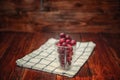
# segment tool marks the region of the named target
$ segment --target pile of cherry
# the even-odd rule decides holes
[[[61,67],[63,67],[63,68],[67,65],[71,65],[71,63],[73,52],[73,46],[77,45],[76,44],[76,41],[72,39],[69,35],[64,33],[60,33],[60,37],[58,42],[56,44],[58,48],[57,50],[59,54],[59,59]]]

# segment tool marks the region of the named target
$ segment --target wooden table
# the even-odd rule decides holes
[[[39,71],[23,68],[17,66],[15,61],[19,58],[23,57],[24,56],[34,50],[38,48],[50,38],[53,37],[58,37],[58,34],[60,33],[56,33],[48,32],[50,33],[44,32],[30,33],[12,32],[0,32],[0,80],[120,80],[120,34],[102,33],[69,33],[72,37],[78,41],[92,41],[96,43],[96,45],[95,49],[92,54],[88,60],[74,77],[72,78],[67,77],[49,73],[41,71]]]

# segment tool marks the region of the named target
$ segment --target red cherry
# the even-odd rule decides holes
[[[60,38],[59,43],[61,43],[65,42],[65,38]]]
[[[64,42],[63,41],[62,46],[67,46],[66,42]]]
[[[66,50],[66,53],[68,56],[71,51],[70,50]]]
[[[70,62],[71,62],[72,58],[73,57],[67,57],[67,61]]]
[[[73,55],[73,51],[72,50],[70,54]]]
[[[60,38],[65,38],[65,33],[60,33]]]
[[[67,39],[66,42],[68,44],[72,41],[69,39]]]
[[[59,55],[61,59],[64,59],[65,54],[64,56],[64,54],[61,54]]]
[[[72,57],[72,55],[70,51],[69,52],[68,54],[67,52],[67,57]]]
[[[76,41],[75,40],[71,40],[71,45],[75,45],[76,43]]]
[[[71,44],[67,44],[68,49],[69,48],[73,46]]]
[[[63,64],[64,64],[64,57],[60,56],[59,59],[60,63]]]
[[[64,48],[60,47],[58,48],[58,52],[60,55],[64,54]]]
[[[65,36],[66,39],[70,39],[71,41],[71,38],[68,34],[66,35]]]
[[[60,61],[63,62],[64,62],[64,57],[60,57]]]

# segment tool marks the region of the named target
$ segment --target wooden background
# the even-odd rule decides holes
[[[120,80],[120,25],[120,0],[44,0],[44,4],[43,5],[44,9],[42,11],[41,9],[40,0],[0,0],[0,80],[55,80]],[[47,41],[50,37],[56,38],[60,32],[64,32],[70,34],[76,41],[80,41],[84,42],[89,41],[93,41],[96,45],[95,50],[94,50],[92,55],[91,56],[75,76],[72,78],[67,77],[49,73],[41,71],[37,71],[29,69],[18,67],[16,64],[16,60],[37,49],[38,48]]]
[[[31,32],[42,32],[40,31],[47,32],[58,32],[63,31],[76,33],[81,32],[92,32],[96,33],[100,32],[111,33],[120,33],[120,27],[119,29],[120,23],[120,1],[118,0],[44,0],[44,5],[43,3],[44,9],[45,10],[41,10],[40,4],[40,0],[0,0],[0,31],[4,31]]]

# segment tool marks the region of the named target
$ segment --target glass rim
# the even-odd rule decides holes
[[[57,47],[59,47],[70,48],[69,46],[60,46],[56,45],[58,42],[56,42],[55,45]],[[70,47],[72,47],[72,48],[76,46],[76,45]]]

